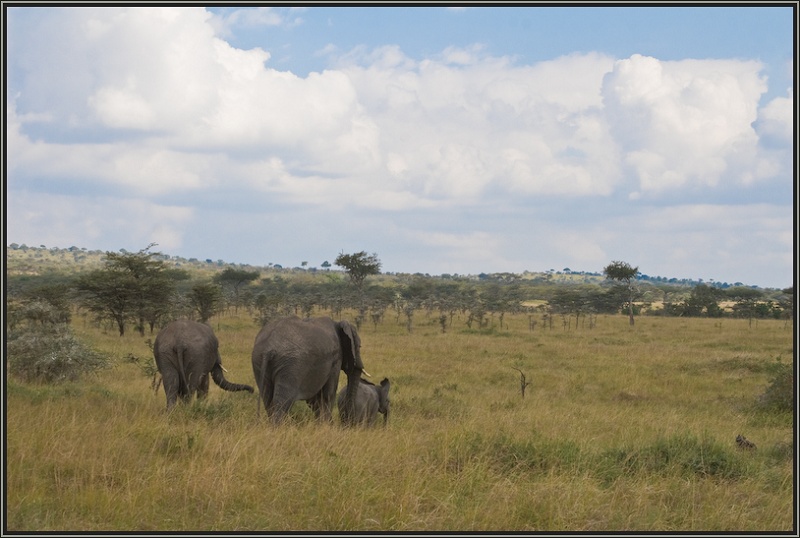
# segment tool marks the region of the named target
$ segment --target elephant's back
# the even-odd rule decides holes
[[[256,357],[267,352],[275,334],[282,334],[291,326],[290,321],[293,318],[282,318],[270,321],[263,326],[256,336],[253,352],[253,360],[256,360]]]
[[[218,341],[211,328],[204,324],[189,320],[177,320],[169,323],[159,332],[154,343],[154,352],[157,358],[159,354],[173,353],[178,349],[201,353],[213,352],[218,349]]]
[[[190,320],[174,320],[167,324],[157,335],[156,339],[182,339],[186,340],[201,339],[214,339],[215,337],[211,328],[206,324]]]
[[[327,329],[324,323],[318,323],[314,320],[304,320],[297,317],[288,317],[269,322],[263,326],[256,338],[252,355],[253,361],[261,360],[271,355],[280,356],[294,356],[307,353],[335,353],[339,348],[338,338],[332,327]]]

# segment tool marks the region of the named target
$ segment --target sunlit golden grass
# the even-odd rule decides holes
[[[412,334],[390,314],[379,326],[365,325],[360,330],[363,360],[374,380],[392,379],[390,427],[365,430],[315,423],[304,403],[294,405],[292,422],[278,428],[270,427],[253,394],[223,392],[213,384],[208,399],[166,413],[163,389],[154,395],[149,380],[128,354],[149,361],[148,335],[105,333],[77,318],[73,324],[80,338],[116,359],[113,368],[77,383],[44,387],[7,380],[7,524],[9,530],[217,530],[532,530],[790,530],[792,525],[793,436],[790,417],[763,413],[753,405],[769,381],[766,366],[778,357],[787,362],[793,359],[792,332],[781,322],[762,322],[751,328],[746,321],[640,317],[632,328],[624,316],[599,317],[596,328],[528,330],[528,316],[506,316],[504,327],[470,331],[459,319],[443,334],[435,317],[417,313]],[[243,313],[212,319],[229,381],[253,384],[250,354],[258,327]],[[739,451],[733,441],[740,432],[759,445],[756,451]],[[531,382],[522,399],[519,371]]]

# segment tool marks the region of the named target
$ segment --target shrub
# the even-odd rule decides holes
[[[157,390],[160,383],[159,378],[160,374],[153,355],[143,358],[142,358],[130,352],[125,355],[125,360],[138,366],[144,376],[151,379],[152,381],[151,385],[154,390]],[[147,343],[152,346],[151,342],[148,338]]]
[[[27,327],[21,330],[9,331],[7,343],[7,368],[10,373],[26,381],[35,381],[47,383],[54,383],[77,379],[82,375],[108,366],[109,360],[107,356],[92,350],[78,340],[68,326],[61,324],[36,327]]]
[[[40,298],[34,298],[23,301],[17,300],[10,300],[7,302],[8,326],[10,330],[14,330],[20,327],[26,326],[31,327],[52,325],[66,323],[70,323],[71,315],[68,305],[62,304],[56,304],[48,300]]]
[[[770,366],[769,371],[771,375],[771,379],[765,391],[759,398],[759,403],[762,408],[783,412],[794,410],[794,384],[792,363],[782,363],[779,356],[774,363]]]

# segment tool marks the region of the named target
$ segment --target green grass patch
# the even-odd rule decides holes
[[[690,434],[678,434],[666,437],[659,437],[650,444],[640,447],[631,447],[613,448],[604,452],[600,456],[601,477],[606,482],[624,475],[676,475],[684,478],[699,477],[707,477],[729,479],[739,479],[747,475],[748,469],[745,458],[734,453],[734,448],[722,444],[706,436],[700,437]]]

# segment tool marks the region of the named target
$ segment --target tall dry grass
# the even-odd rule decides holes
[[[253,394],[224,392],[212,385],[208,400],[166,412],[163,390],[156,395],[131,354],[141,360],[152,356],[144,338],[103,332],[77,319],[74,324],[79,337],[116,358],[115,368],[83,381],[53,386],[30,385],[7,379],[7,525],[9,530],[262,530],[594,530],[732,531],[791,530],[793,519],[793,417],[760,411],[754,404],[768,383],[767,365],[778,357],[793,360],[793,334],[780,322],[761,322],[751,329],[745,321],[640,317],[632,329],[624,316],[600,317],[595,328],[528,330],[528,317],[506,317],[504,327],[470,331],[458,320],[443,335],[436,319],[417,314],[412,334],[390,316],[380,326],[366,325],[360,330],[363,360],[373,377],[392,379],[392,414],[389,427],[365,430],[315,423],[304,404],[295,404],[290,425],[270,427]],[[247,316],[212,318],[229,380],[253,384],[249,355],[258,329]],[[740,432],[759,445],[755,451],[740,451],[733,440]],[[515,367],[523,371],[531,383],[523,400]]]

